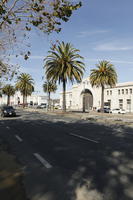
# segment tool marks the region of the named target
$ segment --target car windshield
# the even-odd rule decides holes
[[[11,106],[4,106],[3,109],[15,109]]]

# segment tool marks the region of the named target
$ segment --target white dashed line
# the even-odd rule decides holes
[[[83,136],[72,133],[69,133],[69,135],[71,135],[85,140],[96,143],[100,143],[99,142],[85,137]]]
[[[52,165],[47,162],[40,154],[36,153],[32,154],[47,168],[52,168]]]
[[[10,129],[10,127],[8,126],[5,127],[8,129]]]
[[[22,139],[17,135],[15,135],[16,139],[20,142],[24,141],[22,140],[24,139]]]

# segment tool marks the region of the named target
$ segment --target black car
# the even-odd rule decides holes
[[[17,116],[16,115],[15,109],[11,106],[3,106],[1,109],[1,117],[13,116]]]
[[[104,108],[103,111],[105,113],[110,113],[111,109],[110,111],[110,108]],[[98,109],[97,112],[101,112],[101,109]]]

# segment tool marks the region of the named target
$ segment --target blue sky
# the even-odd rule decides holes
[[[83,0],[83,6],[79,10],[75,11],[69,22],[62,24],[62,31],[58,34],[54,33],[49,36],[39,33],[35,30],[30,33],[31,52],[32,54],[29,60],[25,61],[21,57],[16,59],[12,58],[10,62],[17,63],[21,66],[20,70],[27,73],[31,74],[35,81],[35,87],[36,91],[40,91],[42,94],[42,86],[43,82],[42,77],[44,75],[43,64],[43,60],[47,54],[50,46],[50,42],[53,41],[58,40],[72,43],[74,47],[80,49],[80,54],[84,57],[84,61],[86,65],[86,70],[84,76],[85,77],[89,76],[91,68],[95,68],[95,66],[98,62],[105,59],[113,63],[115,67],[118,74],[118,82],[122,82],[133,81],[133,21],[132,23],[133,15],[133,1],[131,0],[91,0]],[[57,92],[53,97],[58,97],[62,88],[63,87],[59,86]],[[69,83],[67,89],[71,88],[71,84]]]

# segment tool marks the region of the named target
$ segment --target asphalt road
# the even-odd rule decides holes
[[[133,129],[122,126],[113,125],[109,126],[90,122],[57,116],[52,116],[45,114],[43,114],[19,111],[17,118],[8,118],[0,119],[0,137],[9,145],[9,149],[16,157],[23,167],[24,175],[24,185],[29,199],[34,200],[133,200]]]

